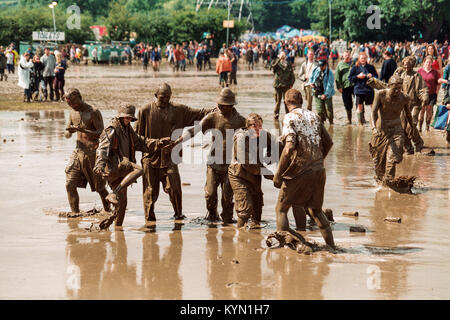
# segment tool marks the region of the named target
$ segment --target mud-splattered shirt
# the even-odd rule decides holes
[[[286,171],[282,174],[282,178],[287,179],[292,179],[302,174],[311,169],[318,168],[323,168],[323,160],[333,144],[332,140],[317,114],[308,110],[297,108],[292,111],[285,116],[283,123],[282,137],[281,138],[284,143],[291,142],[295,145],[295,150],[292,155],[291,162]]]

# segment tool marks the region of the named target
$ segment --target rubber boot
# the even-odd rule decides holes
[[[106,195],[106,200],[116,206],[119,204],[119,199],[120,201],[118,194],[122,189],[127,187],[136,181],[143,173],[143,169],[139,168],[135,168],[133,171],[126,176],[124,178],[114,191],[107,196]]]
[[[217,212],[217,210],[212,210],[211,212],[210,210],[205,218],[207,221],[214,222],[221,221],[221,220]]]
[[[361,112],[361,121],[363,125],[366,123],[365,116],[364,112]]]
[[[351,125],[352,123],[352,110],[348,110],[346,109],[347,116],[347,120],[348,120],[347,124]]]
[[[426,121],[426,131],[430,131],[430,127],[431,121]]]
[[[357,113],[358,123],[358,125],[363,125],[362,118],[362,114],[359,110]]]

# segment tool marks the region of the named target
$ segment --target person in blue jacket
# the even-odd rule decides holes
[[[334,77],[333,73],[328,67],[327,60],[319,60],[318,65],[313,69],[312,74],[309,80],[309,83],[313,90],[314,102],[317,114],[319,115],[323,124],[327,118],[331,126],[333,123],[333,109],[332,98],[335,93],[334,84]]]
[[[349,78],[350,82],[354,83],[354,94],[356,97],[356,101],[358,117],[358,121],[361,126],[366,123],[364,115],[364,104],[372,106],[374,98],[374,89],[366,84],[367,80],[371,78],[378,78],[378,74],[374,66],[367,63],[367,56],[365,52],[360,52],[359,55],[358,60],[352,68],[349,74]]]

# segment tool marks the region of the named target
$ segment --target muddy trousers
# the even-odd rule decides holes
[[[333,124],[334,115],[333,114],[333,109],[332,98],[328,98],[324,100],[320,99],[321,98],[314,97],[314,102],[317,114],[318,114],[321,119],[322,123],[324,123],[328,118],[329,124]]]
[[[279,117],[281,102],[283,99],[284,103],[286,115],[289,112],[285,103],[284,98],[286,91],[289,90],[289,87],[277,87],[279,88],[275,88],[275,91],[274,96],[276,104],[275,103],[274,116],[277,120]]]
[[[289,180],[284,179],[280,190],[276,206],[277,226],[278,231],[289,231],[289,222],[287,216],[290,207],[294,205],[298,207],[307,208],[311,216],[315,220],[326,243],[332,247],[335,246],[331,228],[328,220],[322,211],[322,208],[326,178],[325,168],[310,170],[299,176]]]
[[[224,222],[231,222],[233,218],[233,193],[228,176],[228,166],[224,166],[224,169],[219,170],[207,165],[207,172],[205,188],[205,193],[206,205],[209,217],[217,217],[218,195],[218,187],[220,186],[222,190],[222,197],[221,201],[222,207],[222,212],[221,217]]]
[[[105,200],[108,193],[105,187],[106,184],[103,178],[92,171],[95,164],[95,150],[91,151],[86,151],[79,149],[75,149],[71,156],[68,164],[65,170],[66,176],[66,189],[69,203],[72,212],[77,213],[79,212],[79,195],[76,188],[86,188],[89,183],[92,191],[98,192],[99,194],[105,211],[109,211],[110,209],[109,203]]]
[[[411,127],[408,122],[403,111],[400,117],[402,127],[404,131],[404,148],[410,153],[414,153],[414,150],[412,144],[413,143],[416,152],[420,152],[424,144],[424,142],[419,133],[417,128],[418,116],[420,111],[420,107],[413,107],[412,110],[413,126]]]
[[[242,177],[229,174],[229,179],[231,187],[233,191],[235,204],[235,208],[238,219],[238,227],[242,226],[251,218],[256,223],[260,223],[261,219],[263,205],[263,193],[261,189],[261,175],[251,175],[250,179],[246,179]]]
[[[64,89],[65,81],[66,80],[55,77],[54,83],[55,95],[55,100],[57,101],[63,98],[64,96]]]
[[[130,162],[127,167],[122,170],[123,172],[122,177],[117,178],[108,182],[111,188],[118,199],[118,205],[116,205],[116,209],[117,217],[115,221],[115,226],[122,226],[127,206],[127,190],[128,186],[135,182],[143,173],[143,169],[139,166],[135,164]],[[124,177],[123,175],[127,172],[128,172]]]
[[[404,137],[403,130],[398,120],[398,124],[384,129],[379,133],[373,135],[370,143],[369,144],[369,148],[375,167],[376,176],[379,181],[387,181],[395,178],[396,166],[398,164],[403,160],[403,151]]]
[[[174,210],[174,217],[182,217],[182,196],[181,181],[177,165],[166,168],[153,168],[149,162],[144,160],[142,163],[144,171],[143,180],[143,198],[145,217],[146,221],[156,221],[155,211],[155,204],[158,198],[160,189],[160,183],[162,183],[164,192],[168,194]]]

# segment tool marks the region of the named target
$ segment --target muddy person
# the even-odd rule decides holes
[[[428,89],[425,82],[420,74],[414,70],[414,68],[416,61],[414,57],[410,56],[403,59],[403,72],[397,72],[403,80],[403,87],[402,91],[409,96],[410,100],[409,108],[413,119],[413,126],[409,125],[404,112],[401,117],[402,125],[405,132],[405,148],[408,154],[420,153],[423,147],[424,143],[417,129],[418,119],[421,108],[426,106],[429,101]],[[413,149],[412,143],[415,145]]]
[[[229,181],[234,194],[235,204],[235,208],[237,216],[237,227],[242,227],[246,225],[250,228],[254,228],[260,226],[263,204],[263,193],[261,188],[262,176],[271,180],[274,176],[264,166],[278,161],[278,157],[279,145],[277,141],[269,132],[262,129],[263,121],[262,117],[255,113],[251,113],[246,120],[246,126],[236,131],[233,140],[233,151],[232,160],[228,170]],[[265,156],[269,160],[275,159],[275,161],[263,161]],[[267,155],[263,154],[264,147],[267,151]]]
[[[217,100],[217,108],[203,118],[199,124],[184,133],[174,144],[177,144],[188,140],[201,130],[204,134],[211,129],[213,139],[212,144],[208,158],[205,190],[206,206],[208,212],[206,218],[210,221],[220,221],[217,211],[218,201],[218,187],[221,186],[222,192],[222,197],[221,201],[222,207],[222,212],[221,216],[222,220],[225,224],[234,223],[233,216],[233,191],[230,184],[228,176],[228,169],[231,161],[232,143],[232,139],[235,131],[246,126],[246,120],[235,108],[236,103],[235,94],[228,88],[223,88]]]
[[[76,188],[86,188],[88,183],[93,193],[98,191],[105,211],[109,211],[110,207],[106,199],[108,193],[105,188],[105,181],[101,175],[95,174],[93,170],[95,163],[95,155],[99,142],[99,138],[104,128],[103,119],[100,111],[92,107],[83,101],[82,97],[78,89],[70,88],[65,97],[67,104],[72,108],[64,135],[69,139],[73,133],[77,132],[76,148],[71,155],[69,162],[65,170],[66,174],[66,188],[69,202],[72,213],[79,213],[79,196]]]
[[[309,80],[309,83],[313,90],[315,108],[317,113],[321,119],[323,123],[328,119],[331,126],[334,122],[334,116],[332,98],[335,92],[334,85],[334,77],[333,73],[329,68],[326,60],[319,60],[317,68],[315,67]]]
[[[289,112],[283,120],[283,130],[281,138],[284,144],[277,171],[273,177],[274,186],[280,189],[276,207],[277,223],[277,231],[286,231],[290,230],[287,214],[291,206],[306,207],[318,226],[325,241],[331,248],[335,246],[331,227],[328,220],[322,211],[326,175],[324,165],[324,160],[333,144],[332,140],[318,115],[311,111],[297,107],[299,103],[288,104]]]
[[[171,87],[166,83],[160,85],[155,94],[156,100],[148,104],[139,110],[135,130],[137,134],[152,139],[158,139],[172,136],[172,134],[175,130],[194,125],[194,121],[199,121],[211,110],[201,109],[195,109],[179,104],[170,101],[172,93]],[[179,219],[184,218],[182,211],[182,197],[181,182],[177,164],[172,162],[170,149],[163,149],[153,153],[143,153],[142,160],[142,164],[144,172],[143,177],[143,198],[145,215],[146,221],[156,221],[155,211],[155,204],[158,198],[160,189],[160,183],[162,183],[164,191],[168,194],[174,210],[174,218]]]
[[[159,151],[162,147],[170,142],[170,138],[156,139],[147,139],[137,134],[129,123],[136,121],[135,114],[135,106],[126,104],[119,108],[117,116],[113,118],[108,126],[102,133],[99,146],[97,150],[94,170],[97,174],[105,177],[113,192],[106,196],[106,200],[114,205],[117,209],[117,216],[115,224],[118,227],[122,226],[127,205],[127,187],[133,183],[143,174],[143,170],[140,166],[136,164],[135,151],[145,152],[151,155]]]
[[[274,75],[275,75],[273,85],[275,91],[274,95],[276,104],[274,111],[274,118],[279,120],[279,115],[281,102],[284,98],[285,92],[292,87],[295,81],[295,77],[293,69],[291,64],[286,61],[286,55],[283,50],[279,55],[278,59],[277,59],[271,63]],[[288,113],[287,107],[284,101],[285,108],[285,112]]]
[[[409,107],[410,100],[408,96],[402,92],[403,81],[398,75],[394,75],[389,79],[388,89],[379,90],[375,98],[371,121],[372,127],[372,138],[369,147],[371,155],[375,165],[376,176],[378,181],[387,185],[395,178],[396,165],[402,161],[403,157],[404,134],[401,121],[401,114],[404,113],[409,125],[413,125],[412,116]]]

